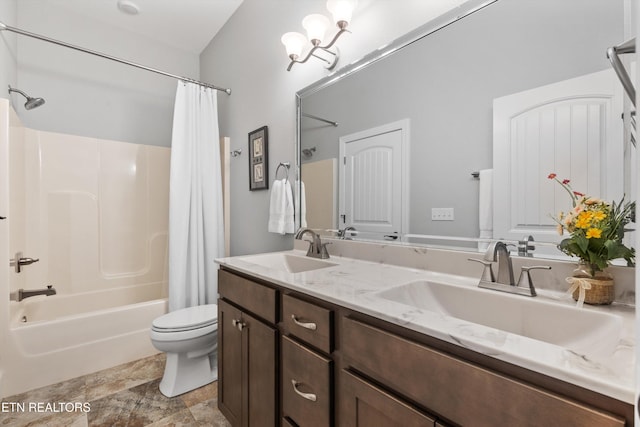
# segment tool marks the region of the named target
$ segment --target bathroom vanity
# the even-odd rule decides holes
[[[219,408],[233,426],[452,426],[459,425],[492,426],[502,425],[615,426],[633,425],[633,307],[622,304],[601,308],[576,309],[571,300],[554,299],[557,292],[542,290],[537,298],[509,295],[498,303],[509,313],[509,301],[529,300],[539,305],[540,315],[553,318],[556,307],[567,319],[545,338],[525,329],[506,331],[446,315],[421,306],[416,283],[438,283],[475,293],[478,278],[447,273],[460,261],[452,252],[400,247],[382,263],[336,255],[353,249],[334,241],[332,257],[327,260],[311,259],[301,250],[219,259]],[[592,313],[597,324],[605,324],[603,331],[594,331],[594,342],[581,342],[582,337],[568,337],[566,343],[557,330],[567,327],[572,335],[572,317],[580,312],[588,313],[580,322],[589,322]],[[472,293],[456,303],[471,310],[476,303]],[[407,258],[439,266],[406,266]],[[404,250],[405,266],[390,263]],[[441,295],[432,295],[444,308],[447,304]],[[525,317],[512,319],[514,323],[532,321]],[[405,302],[399,297],[408,292],[411,296]],[[613,334],[613,342],[603,342]]]

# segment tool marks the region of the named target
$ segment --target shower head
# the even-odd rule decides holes
[[[26,98],[27,100],[24,105],[24,106],[26,110],[30,110],[38,107],[44,104],[45,100],[42,98],[32,98],[22,91],[18,89],[12,88],[10,85],[8,91],[10,95],[12,92],[16,92],[20,94]]]
[[[305,158],[311,158],[316,150],[316,147],[310,147],[312,148],[302,149],[302,153]]]

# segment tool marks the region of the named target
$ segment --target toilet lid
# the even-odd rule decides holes
[[[152,323],[153,329],[163,332],[180,331],[190,330],[205,327],[217,323],[217,304],[200,305],[174,311],[155,319]]]

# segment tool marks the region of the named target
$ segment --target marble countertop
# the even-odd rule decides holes
[[[257,264],[251,261],[256,255],[239,256],[217,259],[217,263],[230,269],[272,282],[286,288],[324,300],[490,356],[582,387],[628,403],[634,404],[635,385],[634,362],[635,340],[634,329],[635,309],[632,305],[616,304],[605,306],[584,306],[583,310],[593,310],[614,314],[622,320],[619,339],[612,352],[593,352],[586,355],[566,348],[426,310],[381,298],[378,293],[391,288],[416,281],[425,280],[453,283],[457,286],[477,287],[478,277],[467,276],[436,271],[429,269],[400,266],[380,261],[367,261],[333,254],[328,261],[336,265],[330,267],[298,273],[291,273],[270,266]],[[575,307],[575,302],[560,291],[539,289],[536,301]],[[282,253],[305,257],[304,251],[294,249]],[[473,304],[473,301],[461,301],[460,304]],[[528,298],[514,295],[513,298]]]

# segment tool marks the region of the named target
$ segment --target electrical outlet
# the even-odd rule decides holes
[[[434,221],[453,221],[454,219],[454,208],[432,208],[432,214],[431,219]]]

